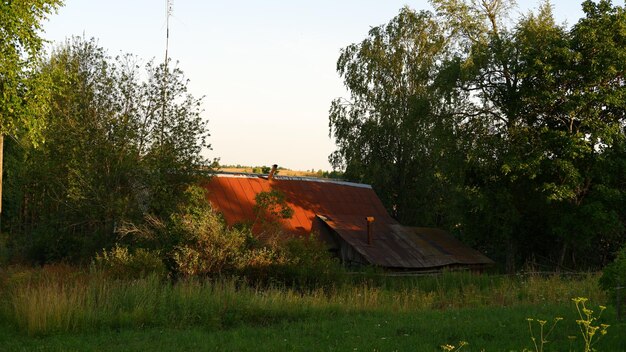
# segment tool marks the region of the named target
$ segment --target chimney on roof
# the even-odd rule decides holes
[[[368,245],[372,245],[373,239],[373,224],[375,220],[375,218],[373,217],[366,217],[367,225],[367,233]]]
[[[275,172],[276,173],[278,166],[279,165],[275,164],[273,165],[272,166],[272,167],[268,176],[268,180],[272,180],[274,176]]]

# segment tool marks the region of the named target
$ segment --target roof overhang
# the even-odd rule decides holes
[[[479,252],[465,245],[447,232],[438,229],[410,227],[403,226],[393,221],[377,221],[373,223],[372,244],[368,243],[366,218],[362,216],[339,215],[321,216],[317,215],[319,219],[332,229],[337,235],[370,263],[374,265],[389,268],[413,270],[420,270],[438,268],[450,266],[489,266],[495,263]]]

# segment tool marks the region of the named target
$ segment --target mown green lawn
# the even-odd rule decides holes
[[[7,351],[441,351],[440,345],[447,343],[456,345],[462,340],[470,343],[460,351],[521,351],[526,348],[534,352],[526,318],[531,317],[549,320],[557,316],[563,317],[548,340],[546,351],[581,351],[582,347],[572,305],[550,305],[438,310],[427,310],[409,313],[405,312],[365,311],[354,313],[338,313],[299,319],[295,321],[282,321],[267,325],[260,322],[253,325],[243,324],[221,329],[198,326],[180,329],[158,327],[140,328],[130,328],[119,330],[104,329],[99,331],[51,334],[31,337],[4,324],[0,329],[0,351]],[[603,322],[611,324],[606,335],[594,347],[599,351],[626,351],[626,322],[617,323],[610,307],[603,317]],[[578,336],[573,341],[567,336]]]

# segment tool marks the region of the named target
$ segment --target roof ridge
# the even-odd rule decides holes
[[[303,176],[294,176],[274,175],[273,178],[277,180],[298,181],[328,183],[356,187],[372,189],[371,185],[335,179],[328,179],[311,177]],[[240,172],[228,172],[220,171],[213,174],[214,176],[219,177],[247,178],[261,178],[267,180],[268,176],[267,174],[246,173]]]

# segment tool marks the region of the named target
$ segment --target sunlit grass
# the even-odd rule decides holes
[[[586,297],[596,305],[607,304],[607,297],[596,285],[598,274],[589,274],[570,277],[552,276],[515,276],[481,275],[464,272],[450,272],[435,276],[390,278],[372,274],[351,277],[332,286],[305,289],[278,285],[271,287],[253,287],[241,278],[180,281],[176,283],[154,276],[136,280],[115,280],[101,272],[54,265],[42,269],[20,268],[0,269],[0,340],[11,341],[0,350],[19,351],[38,349],[44,343],[50,351],[79,350],[231,350],[254,351],[293,350],[303,351],[330,350],[399,350],[440,351],[442,343],[459,346],[459,341],[469,341],[462,351],[533,350],[527,318],[550,321],[556,317],[565,317],[554,332],[542,336],[540,330],[536,330],[537,341],[550,340],[547,348],[561,350],[582,345],[573,297]],[[594,324],[611,324],[610,332],[595,346],[600,350],[626,350],[626,325],[616,321],[614,309],[608,306],[606,317]]]
[[[445,310],[475,307],[503,307],[519,305],[568,304],[571,297],[585,296],[596,302],[605,302],[604,293],[597,288],[597,275],[591,274],[571,279],[557,276],[543,277],[510,277],[451,272],[429,277],[395,278],[370,277],[358,278],[341,283],[336,286],[305,290],[297,290],[283,286],[258,288],[249,286],[242,279],[228,278],[218,280],[171,282],[152,277],[131,281],[114,280],[98,272],[76,270],[62,266],[35,270],[21,270],[5,271],[1,276],[0,286],[2,299],[0,316],[20,331],[33,335],[73,331],[91,331],[104,328],[116,329],[164,326],[173,327],[201,326],[216,330],[245,324],[262,325],[356,312],[414,312],[426,310]]]

